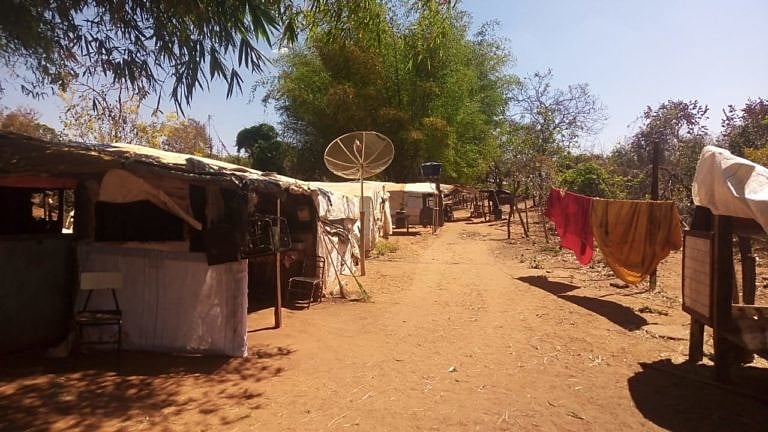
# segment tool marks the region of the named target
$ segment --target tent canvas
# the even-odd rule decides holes
[[[359,256],[354,239],[359,216],[358,207],[359,183],[316,184],[196,156],[173,153],[141,146],[118,144],[56,143],[15,134],[0,133],[0,181],[12,187],[23,187],[29,181],[35,184],[70,185],[77,188],[74,238],[93,241],[94,207],[97,202],[131,203],[138,199],[147,201],[184,221],[187,231],[196,231],[224,219],[222,199],[215,199],[223,188],[238,193],[244,185],[256,185],[256,190],[309,196],[316,207],[317,220],[315,252],[326,256],[336,266],[328,266],[326,275],[328,294],[343,294],[335,274],[354,273],[356,269],[354,256]],[[243,269],[238,261],[228,263],[230,276],[222,278],[218,266],[203,262],[204,253],[190,251],[189,241],[135,242],[119,242],[82,244],[76,249],[83,259],[80,270],[109,271],[114,268],[137,275],[145,274],[153,268],[168,263],[180,273],[189,273],[186,287],[167,281],[164,276],[149,276],[136,281],[138,298],[148,300],[143,304],[128,305],[128,314],[139,314],[139,323],[160,326],[157,334],[127,327],[133,335],[127,345],[137,349],[202,351],[234,355],[244,354],[245,328],[241,325],[248,311],[240,306],[244,287],[248,288],[248,276],[241,278]],[[365,203],[370,206],[368,226],[373,240],[392,231],[386,192],[380,183],[368,182]],[[184,311],[165,310],[160,303],[150,303],[151,294],[165,296],[186,295],[188,300],[178,304]],[[181,315],[194,322],[206,323],[195,333],[176,333],[170,320]],[[206,205],[195,209],[190,191],[193,184],[202,189]],[[72,308],[70,293],[50,293],[60,306]],[[48,328],[49,338],[62,325]],[[83,233],[83,224],[91,226],[89,232]],[[208,307],[219,308],[216,316]],[[226,338],[218,332],[227,328]],[[201,340],[218,341],[204,344]]]
[[[215,266],[207,264],[205,252],[191,252],[189,240],[159,241],[94,241],[94,225],[99,220],[94,208],[100,202],[122,205],[138,202],[150,202],[160,209],[184,222],[189,232],[199,231],[205,219],[194,216],[189,193],[191,185],[237,190],[241,182],[238,176],[246,172],[249,176],[279,188],[281,179],[269,179],[247,169],[233,168],[200,158],[136,146],[120,145],[97,145],[51,142],[15,134],[0,133],[0,178],[5,187],[19,191],[44,185],[62,185],[75,189],[75,229],[73,234],[52,233],[15,235],[13,245],[0,237],[6,249],[27,253],[28,257],[15,263],[55,260],[65,263],[74,261],[55,251],[41,255],[41,248],[33,246],[46,239],[46,245],[59,238],[73,245],[79,257],[77,271],[119,271],[127,277],[126,286],[119,295],[125,312],[126,346],[137,349],[215,353],[236,356],[245,355],[247,274],[242,260]],[[62,314],[51,314],[44,329],[29,330],[26,321],[6,323],[8,327],[22,328],[21,335],[10,345],[0,344],[0,350],[48,344],[62,337],[67,328],[67,321],[77,305],[73,304],[77,275],[73,273],[59,277],[65,287],[27,278],[25,294],[13,289],[19,282],[13,278],[0,281],[0,292],[5,293],[9,303],[23,309],[30,292],[34,292],[38,303],[49,305],[46,311],[69,310]],[[30,268],[15,270],[5,261],[0,264],[0,273],[24,274]],[[110,224],[111,220],[102,218],[101,225]]]
[[[747,218],[756,220],[768,233],[768,169],[751,161],[736,156],[724,149],[712,146],[706,146],[701,152],[694,178],[692,189],[693,201],[697,205],[709,208],[714,214]]]
[[[431,195],[436,192],[435,183],[387,183],[387,189],[390,195],[391,211],[393,213],[400,209],[405,209],[409,224],[416,225],[420,223],[420,213],[423,205],[422,196],[426,194]],[[443,194],[450,193],[453,188],[451,185],[441,184],[441,191]],[[391,217],[395,217],[392,213]]]
[[[366,247],[368,251],[372,250],[379,238],[390,236],[392,229],[389,200],[389,195],[386,189],[386,183],[369,181],[363,181],[363,202],[366,207],[366,215],[367,221],[365,221],[366,237],[370,242],[366,241]],[[330,196],[346,196],[343,219],[359,219],[359,208],[360,182],[306,182],[308,188],[322,192],[330,192]],[[324,208],[318,207],[321,218],[325,218],[329,220],[338,219],[337,215],[327,213],[328,206],[320,203]],[[349,200],[352,196],[355,200]],[[361,228],[356,226],[357,231]]]

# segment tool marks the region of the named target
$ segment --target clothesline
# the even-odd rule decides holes
[[[682,247],[682,236],[680,220],[676,205],[671,201],[610,200],[590,197],[552,188],[549,194],[545,214],[554,224],[559,237],[561,247],[572,250],[582,265],[588,264],[593,257],[595,241],[608,265],[619,279],[630,284],[637,284],[647,277],[669,253]]]

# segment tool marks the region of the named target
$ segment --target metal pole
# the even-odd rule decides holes
[[[366,253],[365,246],[365,239],[366,223],[364,207],[364,187],[362,173],[362,167],[361,165],[360,188],[360,199],[359,203],[360,207],[360,226],[361,230],[360,237],[360,268],[361,276],[365,276],[365,257]]]
[[[282,326],[281,312],[282,304],[281,291],[281,264],[280,266],[281,258],[280,244],[281,226],[281,201],[279,197],[277,199],[277,230],[275,251],[276,271],[276,301],[274,313],[274,328],[278,329]]]
[[[437,208],[438,204],[437,193],[433,194],[433,199],[432,220],[432,234],[435,234],[437,231],[437,224],[438,212]]]

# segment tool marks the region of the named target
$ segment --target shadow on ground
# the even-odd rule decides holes
[[[603,299],[567,294],[567,293],[579,288],[578,286],[562,282],[549,280],[547,278],[538,276],[524,276],[517,279],[527,284],[545,291],[559,298],[581,307],[602,316],[618,326],[630,331],[634,331],[639,329],[648,324],[647,320],[632,309],[622,304]]]
[[[668,360],[661,360],[650,363],[641,363],[642,370],[628,379],[628,389],[637,408],[644,417],[665,430],[684,432],[713,431],[765,431],[768,427],[768,396],[765,392],[768,382],[768,372],[765,368],[745,367],[736,367],[733,371],[733,383],[726,385],[713,381],[714,371],[712,366],[703,365],[675,364]]]
[[[260,409],[262,394],[257,383],[281,374],[283,369],[275,364],[282,358],[294,352],[281,346],[250,349],[248,358],[178,355],[131,352],[114,353],[96,352],[82,354],[61,359],[46,359],[37,354],[25,354],[0,357],[0,430],[6,431],[67,429],[71,426],[81,430],[102,430],[105,424],[113,424],[130,429],[143,419],[156,418],[171,418],[180,413],[195,410],[206,415],[212,424],[225,425],[232,421],[227,408],[233,404],[250,409]]]
[[[396,236],[394,237],[405,236],[417,236],[421,235],[421,232],[416,230],[402,231],[398,229],[399,230],[393,230],[390,236]]]
[[[464,221],[465,224],[470,225],[486,224],[491,223],[496,221],[489,221],[491,220],[485,221],[487,220],[480,219],[476,221],[472,219],[468,219],[465,223]]]

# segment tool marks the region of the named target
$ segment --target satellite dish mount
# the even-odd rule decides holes
[[[365,275],[365,236],[366,226],[365,212],[363,204],[364,190],[363,179],[374,175],[382,171],[389,166],[394,156],[394,147],[392,143],[386,136],[374,131],[361,131],[345,134],[332,141],[325,150],[324,159],[327,168],[335,174],[348,179],[356,179],[360,181],[360,222],[361,226],[360,241],[360,265],[361,275]]]

